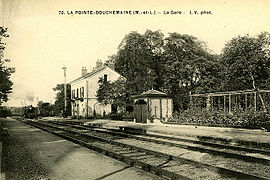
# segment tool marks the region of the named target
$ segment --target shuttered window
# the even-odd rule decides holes
[[[81,98],[84,98],[84,87],[81,87]]]

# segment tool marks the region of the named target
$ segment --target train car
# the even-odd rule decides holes
[[[34,118],[38,118],[38,113],[39,115],[38,110],[38,108],[34,107],[31,105],[29,106],[27,106],[23,108],[23,117],[33,119]]]

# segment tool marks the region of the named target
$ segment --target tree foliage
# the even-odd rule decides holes
[[[57,84],[57,85],[53,90],[57,92],[56,96],[55,105],[55,111],[56,115],[70,116],[71,114],[71,85],[69,84],[67,84],[67,103],[66,112],[64,112],[64,84]]]
[[[10,61],[8,59],[4,59],[4,55],[5,43],[3,42],[3,38],[6,38],[10,36],[7,33],[7,28],[0,27],[0,106],[3,102],[7,102],[8,100],[8,94],[11,93],[13,83],[12,82],[10,79],[11,74],[15,72],[15,68],[5,66],[5,63]]]
[[[55,115],[55,106],[47,102],[39,101],[37,106],[38,106],[39,111],[39,115],[44,117],[53,116]]]
[[[142,35],[136,32],[132,32],[126,35],[119,46],[118,52],[115,58],[115,67],[117,72],[118,72],[126,78],[127,92],[128,96],[137,94],[152,88],[160,89],[160,85],[162,80],[162,56],[161,57],[162,52],[163,40],[164,35],[159,31],[153,32],[149,30]]]
[[[127,98],[133,95],[139,94],[150,89],[154,89],[164,91],[171,95],[174,101],[174,109],[186,109],[188,102],[188,95],[190,91],[199,91],[201,92],[209,90],[208,81],[214,79],[213,75],[217,75],[216,71],[219,67],[216,62],[216,56],[211,55],[207,50],[204,43],[200,41],[195,37],[188,35],[183,35],[176,33],[170,33],[169,37],[165,37],[161,31],[152,31],[148,30],[142,35],[136,32],[132,32],[125,36],[119,47],[119,50],[115,58],[116,71],[123,75],[127,80],[126,82]],[[213,72],[207,72],[207,70],[211,70]],[[197,88],[200,84],[201,88]]]
[[[100,78],[99,81],[99,88],[97,92],[98,101],[105,105],[110,104],[111,104],[117,107],[118,108],[124,108],[126,104],[126,81],[122,76],[115,81],[113,82],[109,81],[105,82],[103,78]]]
[[[165,82],[164,86],[166,91],[173,97],[175,109],[187,109],[189,100],[188,95],[191,92],[203,92],[209,90],[208,84],[210,80],[214,78],[217,74],[215,71],[216,62],[216,58],[208,52],[204,43],[204,42],[198,40],[196,37],[184,34],[183,35],[176,33],[172,33],[165,39],[164,54],[164,58],[166,58],[165,73]]]
[[[264,32],[255,37],[252,37],[248,35],[244,36],[239,36],[233,39],[227,43],[223,51],[221,58],[221,63],[224,68],[224,80],[223,82],[225,90],[232,90],[255,89],[270,89],[270,33]],[[263,110],[266,111],[265,103],[261,94],[259,92],[259,96],[262,106]]]
[[[185,34],[173,33],[169,33],[168,38],[160,31],[154,31],[148,30],[143,34],[136,32],[132,32],[126,35],[119,46],[117,54],[110,57],[109,61],[114,62],[116,71],[125,77],[126,81],[120,86],[125,86],[126,104],[131,104],[132,100],[131,96],[139,94],[150,89],[160,90],[169,94],[173,99],[175,111],[187,109],[189,101],[189,93],[205,93],[221,91],[252,89],[270,89],[270,37],[269,33],[265,32],[255,37],[252,37],[248,35],[234,38],[226,44],[221,55],[210,54],[205,43],[193,36]],[[98,96],[104,93],[108,98],[105,102],[115,101],[115,96],[111,97],[113,86],[118,86],[113,83],[108,83],[105,89],[103,85]]]
[[[270,70],[270,33],[265,32],[255,37],[252,37],[248,35],[244,36],[239,36],[233,39],[226,44],[221,56],[221,64],[223,65],[224,73],[224,90],[238,90],[249,89],[270,88],[269,84]]]

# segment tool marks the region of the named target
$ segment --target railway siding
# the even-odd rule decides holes
[[[64,130],[71,134],[78,134],[79,138],[83,137],[83,140],[87,140],[89,138],[95,141],[90,143],[92,148],[99,148],[98,152],[102,149],[115,149],[111,146],[121,146],[125,148],[124,153],[120,155],[125,155],[119,158],[128,159],[129,163],[134,164],[139,164],[144,170],[145,168],[158,174],[168,174],[166,169],[170,168],[169,172],[174,171],[178,168],[177,173],[172,175],[171,177],[179,176],[180,171],[180,177],[185,177],[197,179],[202,179],[206,177],[212,179],[224,179],[234,177],[249,178],[266,179],[270,177],[267,173],[270,170],[259,163],[259,169],[263,170],[258,173],[250,172],[250,165],[240,163],[240,167],[244,167],[247,171],[241,171],[241,168],[236,168],[232,166],[227,165],[231,165],[231,161],[226,162],[223,158],[218,160],[227,166],[224,166],[217,164],[213,159],[210,163],[208,160],[217,157],[207,153],[193,152],[184,148],[174,147],[162,144],[144,141],[136,139],[136,140],[127,138],[105,135],[107,134],[98,133],[91,131],[87,133],[82,127],[73,127],[65,125],[61,125],[49,124],[49,122],[41,123],[41,126],[48,126],[45,128],[55,128],[59,133],[59,130]],[[166,159],[155,159],[154,157],[146,158],[146,162],[138,161],[133,158],[127,157],[128,153],[132,157],[136,156],[137,152],[129,151],[134,149],[149,153],[153,155],[158,154],[167,158],[167,160],[173,158],[169,161],[166,161]],[[190,174],[185,174],[185,168],[181,169],[181,167],[185,167],[185,163],[194,167],[187,168],[191,170],[196,169]],[[174,161],[178,162],[177,168],[173,167],[169,164]],[[105,152],[105,154],[116,154],[119,156],[119,153],[111,152]],[[164,152],[160,152],[162,151],[170,149],[172,150],[171,155],[168,151]],[[164,166],[162,169],[158,169],[161,164]],[[183,156],[189,154],[191,158],[185,157]],[[199,157],[194,161],[195,154]],[[193,176],[194,172],[200,172],[197,174]],[[217,175],[222,175],[222,177],[217,177]],[[77,139],[72,138],[74,142]],[[176,154],[182,151],[182,154]],[[101,143],[101,148],[100,145],[100,141],[105,143]],[[213,173],[212,174],[208,172],[209,170]],[[50,130],[55,133],[57,131]],[[187,151],[183,153],[183,149]],[[203,156],[206,156],[205,161]],[[239,167],[239,160],[237,160],[238,164]],[[209,173],[204,174],[205,171]],[[179,161],[183,163],[179,164]],[[215,172],[219,172],[218,174]],[[125,149],[130,148],[132,149]]]

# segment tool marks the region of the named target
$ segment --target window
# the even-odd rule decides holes
[[[108,75],[106,74],[104,74],[104,83],[106,83],[108,79]]]
[[[84,87],[81,87],[81,98],[84,98]]]
[[[79,89],[77,88],[76,98],[80,97],[79,96]]]
[[[76,98],[75,97],[75,90],[72,90],[72,99]]]

